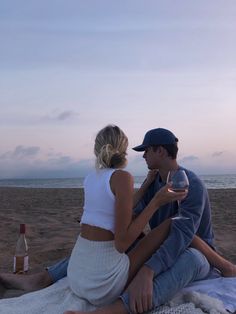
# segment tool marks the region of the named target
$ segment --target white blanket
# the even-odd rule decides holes
[[[150,313],[167,314],[203,314],[201,313],[221,314],[226,313],[224,307],[233,312],[236,310],[236,278],[218,278],[196,282],[185,288],[167,305],[154,310]],[[26,294],[20,297],[0,300],[0,314],[62,314],[65,310],[76,309],[90,311],[95,308],[85,300],[79,298],[69,289],[67,278],[64,278],[48,288],[38,291]],[[205,293],[212,295],[207,298]],[[185,304],[178,305],[184,302]],[[214,299],[216,297],[219,299]]]
[[[219,314],[236,313],[236,278],[227,278],[220,277],[212,279],[197,281],[192,283],[180,291],[166,306],[157,308],[150,313],[154,314],[185,314],[192,313],[190,314],[202,313]]]
[[[212,279],[206,280],[196,281],[187,286],[186,288],[182,289],[181,293],[191,292],[193,291],[208,295],[209,296],[217,299],[221,301],[224,305],[225,309],[233,313],[236,311],[236,277],[232,278],[229,278],[221,277],[219,278]]]

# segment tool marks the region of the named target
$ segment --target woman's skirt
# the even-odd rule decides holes
[[[119,253],[115,247],[114,241],[91,241],[79,236],[72,252],[67,272],[69,284],[74,293],[81,298],[87,299],[90,303],[96,306],[106,305],[113,302],[122,292],[128,280],[129,268],[129,257],[124,253]]]

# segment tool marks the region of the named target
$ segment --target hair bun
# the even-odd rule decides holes
[[[101,168],[106,167],[112,167],[112,163],[113,165],[116,158],[117,159],[118,158],[114,156],[118,155],[118,153],[111,144],[106,144],[102,146],[100,152],[98,156],[98,160]],[[113,163],[112,161],[113,159]]]
[[[126,163],[126,151],[128,144],[128,140],[126,136],[121,129],[116,126],[110,125],[99,131],[96,138],[94,148],[94,152],[96,156],[96,167],[100,168],[114,168],[123,167]]]

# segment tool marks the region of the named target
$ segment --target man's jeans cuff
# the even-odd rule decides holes
[[[132,314],[131,310],[130,312],[129,303],[129,296],[127,292],[125,292],[120,296],[119,297],[122,301],[124,305],[125,308],[129,314]]]
[[[69,258],[66,258],[51,266],[46,268],[47,271],[49,275],[53,282],[54,283],[63,278],[67,276],[67,269],[69,261]]]

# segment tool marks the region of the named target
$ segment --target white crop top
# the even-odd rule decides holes
[[[111,176],[116,169],[112,169],[102,169],[96,170],[91,173],[87,175],[84,181],[84,197],[85,201],[83,214],[81,219],[81,223],[99,227],[110,231],[114,233],[115,223],[115,197],[111,189],[110,184],[110,180]]]

